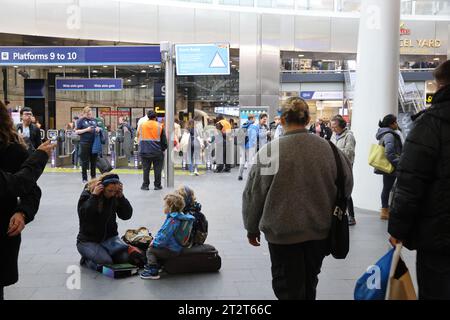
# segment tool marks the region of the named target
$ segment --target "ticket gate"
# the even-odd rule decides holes
[[[111,159],[111,164],[113,168],[126,167],[128,167],[128,159],[126,153],[125,155],[124,146],[124,135],[123,130],[119,129],[114,133],[112,134],[109,140],[110,145]]]
[[[58,130],[48,130],[47,133],[48,137],[50,132],[52,139],[48,138],[52,141],[56,141],[58,144],[56,148],[55,163],[55,167],[61,167],[70,166],[72,163],[71,146],[70,139],[67,138],[67,132],[63,129]]]

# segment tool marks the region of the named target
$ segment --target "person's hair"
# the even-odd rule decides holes
[[[384,120],[380,120],[378,124],[380,128],[386,128],[393,124],[393,123],[397,122],[397,118],[396,116],[392,114],[388,114],[382,119]]]
[[[77,116],[73,117],[73,120],[79,120],[79,118],[80,117]]]
[[[174,121],[175,123],[179,124],[180,122],[180,120],[176,118]]]
[[[20,114],[21,115],[23,115],[24,112],[31,112],[32,114],[32,109],[29,107],[25,107],[21,109]]]
[[[259,120],[264,119],[262,118],[267,118],[268,117],[267,113],[261,113],[259,116]]]
[[[450,60],[447,60],[441,64],[433,71],[433,75],[434,77],[438,83],[445,86],[450,84]]]
[[[157,117],[156,113],[152,110],[149,110],[147,113],[147,117],[151,120],[153,120],[157,118]]]
[[[183,197],[178,194],[174,193],[170,194],[167,194],[164,198],[165,207],[171,212],[182,212],[185,206],[185,202],[183,198]]]
[[[5,105],[0,101],[0,147],[11,145],[10,144],[16,143],[22,145],[25,149],[25,144],[22,138],[16,132],[13,120],[10,115]]]
[[[192,118],[190,121],[189,119],[188,125],[188,129],[192,129],[195,128],[195,122]]]
[[[194,191],[190,188],[186,186],[181,186],[174,192],[184,198],[185,204],[186,206],[187,204],[188,200],[190,200],[191,204],[196,202],[196,199]]]
[[[293,100],[293,102],[285,105],[282,110],[282,114],[281,117],[285,119],[286,123],[289,125],[295,124],[305,126],[310,122],[310,116],[308,104],[302,99],[296,97],[296,100]]]
[[[5,106],[9,105],[10,103],[10,101],[9,100],[5,100]]]
[[[337,115],[333,117],[332,120],[333,121],[337,122],[337,124],[340,128],[344,129],[345,127],[346,129],[347,123],[343,117],[339,115]]]
[[[93,192],[97,183],[97,182],[102,181],[109,179],[117,178],[118,181],[118,178],[117,174],[109,172],[107,173],[105,173],[98,177],[90,180],[87,184],[86,189],[91,193]],[[115,183],[119,183],[119,181],[115,182]]]
[[[92,111],[92,110],[89,106],[85,106],[87,107],[84,107],[82,113],[83,115],[87,115],[88,113]]]
[[[216,121],[219,121],[224,120],[224,116],[222,115],[218,115],[216,119],[218,120]]]
[[[248,116],[248,120],[250,120],[255,119],[255,115],[253,114],[249,114]]]

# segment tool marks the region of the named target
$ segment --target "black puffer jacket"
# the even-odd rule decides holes
[[[84,190],[81,195],[78,204],[78,211],[80,226],[79,233],[77,239],[79,241],[100,243],[107,239],[118,235],[117,217],[123,220],[127,220],[131,218],[132,214],[132,208],[129,202],[124,196],[118,199],[116,198],[107,199],[102,196],[98,196],[92,195],[89,191]],[[99,202],[103,202],[101,206]]]
[[[397,186],[391,211],[388,231],[394,237],[404,241],[405,246],[411,249],[416,249],[450,255],[450,85],[438,90],[433,99],[433,105],[426,111],[421,113],[415,121],[415,125],[407,137],[397,171]]]
[[[0,286],[6,286],[14,284],[18,279],[18,258],[21,241],[21,235],[11,237],[7,235],[10,219],[16,213],[20,212],[25,214],[25,223],[27,224],[32,221],[39,207],[41,191],[34,180],[26,180],[21,183],[25,184],[28,191],[24,194],[7,192],[3,192],[3,184],[0,195],[0,280]],[[12,144],[0,147],[0,170],[14,174],[20,172],[22,165],[28,157],[28,152],[24,147],[18,144]],[[43,158],[37,166],[45,165],[46,155],[41,155],[39,150],[39,154],[34,155]],[[17,184],[12,180],[8,180],[4,182],[9,187],[13,187]]]

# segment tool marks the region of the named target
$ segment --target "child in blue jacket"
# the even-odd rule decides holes
[[[178,228],[183,221],[188,220],[192,221],[196,219],[191,214],[183,214],[182,211],[185,205],[184,199],[180,195],[174,194],[167,194],[164,199],[164,212],[167,216],[165,221],[147,250],[147,264],[140,276],[143,279],[150,279],[154,280],[160,278],[159,273],[159,261],[169,259],[178,256],[184,247],[175,239],[175,234]]]

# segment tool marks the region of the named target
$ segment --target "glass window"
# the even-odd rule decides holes
[[[252,7],[254,6],[254,0],[219,0],[218,3],[222,5],[243,6]]]
[[[410,15],[412,14],[412,0],[402,0],[401,3],[401,14]]]
[[[295,9],[298,10],[308,10],[309,8],[309,0],[295,0]]]
[[[257,0],[257,2],[256,2],[258,7],[272,7],[272,0]]]
[[[416,0],[415,3],[415,14],[418,15],[433,15],[434,13],[434,5],[435,7],[434,1],[424,0]]]
[[[295,1],[293,0],[276,0],[272,2],[274,2],[274,6],[281,9],[293,9],[295,4]]]
[[[342,0],[342,11],[347,12],[360,12],[361,2],[360,0]]]
[[[322,10],[333,11],[334,9],[334,0],[320,0],[316,1],[309,1],[309,9],[312,10]]]

